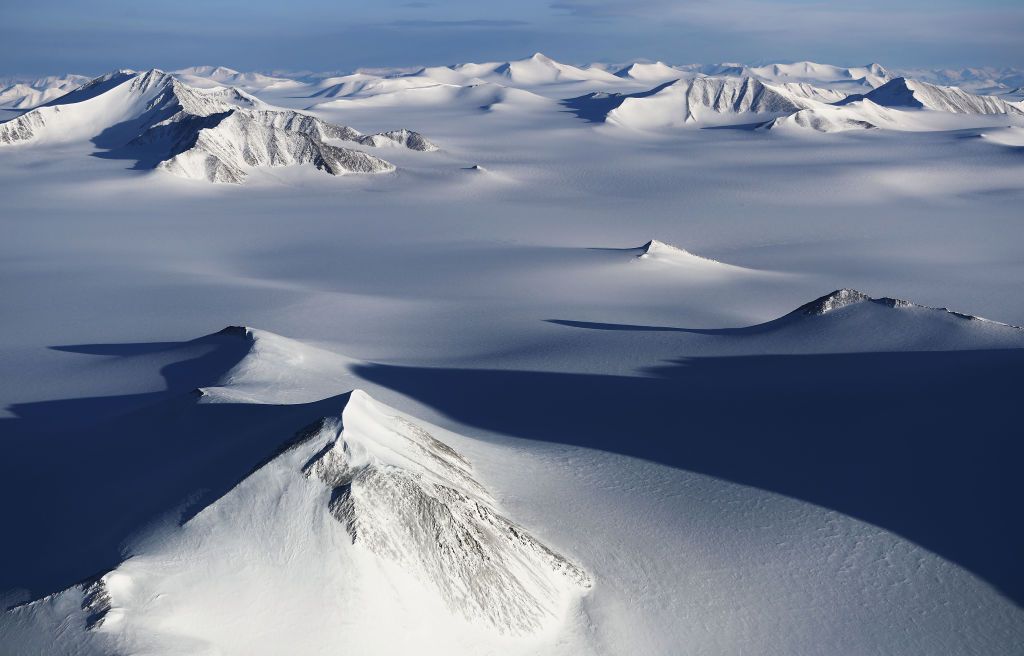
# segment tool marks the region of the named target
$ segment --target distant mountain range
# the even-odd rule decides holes
[[[673,66],[662,62],[582,67],[561,63],[538,53],[526,59],[406,70],[360,71],[346,75],[240,72],[225,67],[199,66],[169,72],[120,70],[90,80],[73,74],[12,83],[0,90],[0,105],[11,117],[0,125],[0,145],[92,142],[110,156],[137,160],[136,169],[156,168],[185,178],[240,184],[252,168],[309,164],[329,174],[390,172],[397,167],[361,147],[401,146],[418,151],[438,150],[426,137],[407,128],[368,135],[324,120],[318,113],[402,106],[487,111],[500,107],[522,112],[543,111],[574,114],[587,122],[644,133],[686,128],[723,127],[792,131],[833,132],[870,129],[929,130],[1024,126],[1024,95],[1018,86],[1024,78],[1018,69],[974,69],[915,72],[919,77],[904,77],[877,64],[844,67],[808,62],[754,66],[731,64]],[[954,80],[968,88],[935,84]]]

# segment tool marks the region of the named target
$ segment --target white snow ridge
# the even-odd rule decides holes
[[[1000,98],[973,94],[956,87],[940,86],[901,77],[894,79],[862,96],[850,96],[847,101],[857,100],[863,97],[883,106],[920,108],[958,114],[1001,114],[1024,115],[1024,112]]]
[[[558,616],[567,589],[591,587],[585,572],[541,543],[497,512],[488,493],[472,476],[470,465],[462,456],[415,423],[392,414],[357,389],[348,403],[342,420],[354,428],[340,431],[334,422],[326,422],[320,432],[330,440],[303,469],[331,488],[330,512],[346,529],[354,543],[401,565],[435,589],[448,608],[470,620],[482,620],[503,633],[533,633]]]
[[[329,174],[390,172],[395,165],[368,153],[327,143],[328,140],[341,140],[367,146],[400,145],[416,151],[437,151],[437,146],[418,133],[403,129],[368,135],[291,110],[274,108],[245,92],[231,87],[194,88],[161,71],[153,70],[142,73],[123,71],[103,76],[45,106],[30,111],[0,125],[0,145],[27,142],[69,142],[89,140],[124,157],[138,159],[145,167],[157,168],[183,177],[214,182],[241,183],[253,167],[309,164]]]
[[[115,570],[66,590],[8,611],[0,620],[2,630],[30,653],[35,644],[45,654],[134,653],[154,649],[160,653],[310,653],[334,644],[363,653],[405,653],[426,638],[439,650],[466,640],[507,650],[536,644],[564,624],[571,607],[592,584],[586,572],[501,514],[489,492],[476,480],[469,462],[426,427],[356,390],[340,398],[344,409],[298,432],[275,457],[179,527],[152,538]],[[197,403],[226,403],[219,396],[200,395]],[[276,336],[260,333],[258,339],[277,345]],[[301,604],[302,611],[283,609],[280,604]],[[220,624],[227,607],[232,618],[226,627]]]

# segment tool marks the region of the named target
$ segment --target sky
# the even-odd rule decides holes
[[[222,65],[243,70],[352,70],[358,67],[432,65],[522,58],[538,50],[556,59],[578,64],[649,59],[678,64],[731,62],[756,63],[807,60],[856,66],[876,61],[890,67],[1024,66],[1024,0],[848,0],[842,3],[811,0],[355,0],[180,0],[159,3],[134,0],[10,0],[4,3],[0,28],[0,72],[30,74],[69,72],[95,74],[118,68],[177,68],[194,65]]]

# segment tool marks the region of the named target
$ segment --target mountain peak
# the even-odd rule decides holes
[[[873,300],[870,296],[854,289],[845,288],[834,291],[801,306],[792,313],[811,316],[820,316],[841,308],[863,302]]]

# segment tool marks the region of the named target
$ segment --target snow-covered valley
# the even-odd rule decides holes
[[[406,70],[313,74],[253,73],[212,66],[21,80],[0,88],[0,283],[5,305],[0,330],[0,474],[8,538],[0,553],[0,654],[310,654],[327,652],[485,654],[1015,654],[1024,640],[1024,530],[1018,526],[1021,374],[1024,369],[1024,222],[1024,115],[1014,70],[892,71],[878,65],[568,65],[538,54],[519,60]]]

